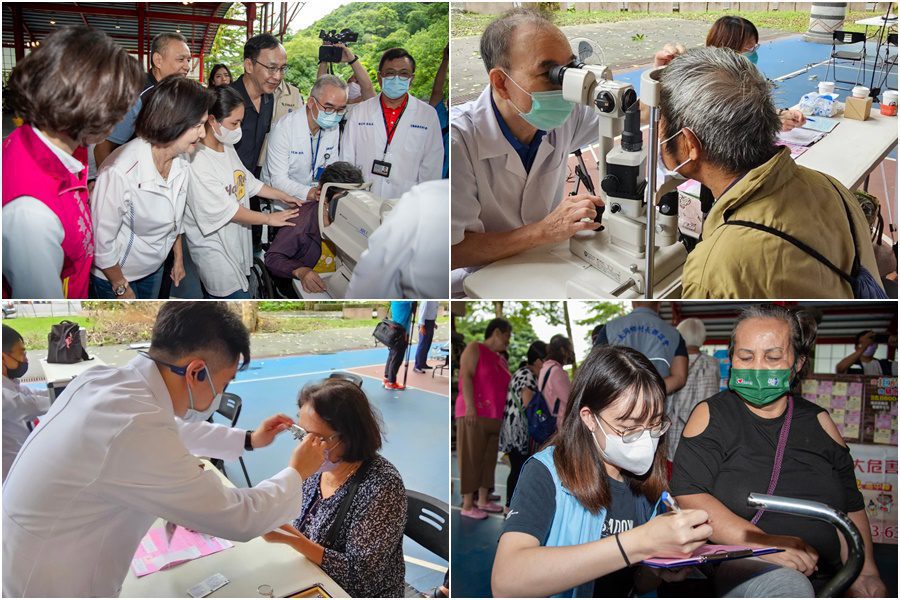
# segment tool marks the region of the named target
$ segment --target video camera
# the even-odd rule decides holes
[[[323,43],[335,44],[340,43],[346,44],[358,41],[358,33],[354,32],[347,27],[339,32],[333,29],[329,31],[321,30],[319,36]],[[342,55],[342,49],[324,45],[319,48],[319,61],[335,63],[340,62]]]

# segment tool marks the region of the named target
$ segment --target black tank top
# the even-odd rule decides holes
[[[710,416],[706,431],[694,437],[681,439],[675,456],[671,489],[673,495],[711,494],[737,515],[749,521],[757,511],[746,506],[746,498],[751,492],[767,493],[780,431],[785,418],[765,419],[752,413],[741,398],[729,390],[707,399]],[[856,484],[853,461],[847,448],[837,443],[824,431],[816,416],[825,409],[795,395],[792,422],[781,471],[774,495],[822,502],[846,513],[862,510],[865,504]],[[838,533],[833,526],[820,521],[789,515],[766,512],[756,525],[768,534],[800,537],[818,551],[820,575],[829,575],[841,567]]]

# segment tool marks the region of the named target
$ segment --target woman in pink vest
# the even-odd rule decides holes
[[[94,253],[93,231],[87,187],[87,145],[103,141],[137,99],[144,77],[139,63],[101,31],[81,26],[62,28],[42,41],[41,45],[16,65],[9,80],[7,98],[16,114],[25,121],[2,144],[3,298],[87,298],[91,265]]]
[[[512,332],[511,323],[498,317],[489,322],[486,329],[484,343],[471,342],[462,353],[460,360],[459,384],[460,392],[456,400],[455,410],[461,494],[463,498],[462,516],[478,520],[486,518],[488,512],[503,512],[503,507],[489,500],[489,489],[493,487],[499,442],[499,435],[505,403],[506,393],[511,377],[507,363],[499,354],[508,347]],[[477,490],[480,504],[475,503],[474,495]]]

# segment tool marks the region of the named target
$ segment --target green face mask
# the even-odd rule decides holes
[[[740,369],[732,368],[730,373],[729,388],[746,401],[758,407],[765,406],[775,401],[790,391],[792,376],[792,369],[761,370],[753,369]]]
[[[508,79],[521,90],[531,96],[532,102],[531,110],[525,114],[514,105],[519,112],[521,117],[527,122],[539,130],[548,131],[562,126],[566,121],[572,112],[574,105],[570,102],[564,99],[561,90],[555,90],[539,92],[529,92],[523,88],[507,74]]]

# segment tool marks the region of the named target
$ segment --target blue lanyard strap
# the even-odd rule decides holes
[[[321,137],[322,133],[321,128],[317,136],[317,141],[314,152],[312,157],[311,172],[311,178],[315,179],[317,156],[321,141]],[[310,142],[311,152],[313,152],[313,143],[312,136],[310,136]]]

